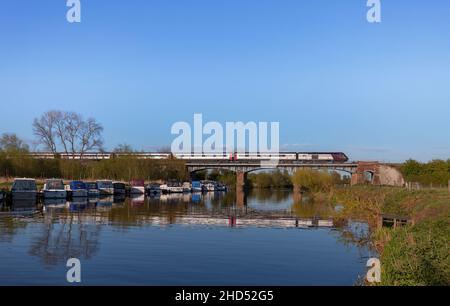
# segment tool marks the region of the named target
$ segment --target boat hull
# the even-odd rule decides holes
[[[65,190],[44,190],[44,198],[47,199],[66,199],[67,197],[67,191]]]
[[[174,193],[183,193],[183,188],[181,187],[169,187],[169,192]]]
[[[36,200],[37,196],[37,191],[13,191],[12,194],[12,199],[15,200]]]
[[[145,194],[145,187],[137,186],[132,186],[130,189],[130,194],[140,195]]]
[[[74,198],[78,198],[82,197],[80,198],[87,197],[88,195],[88,191],[84,189],[80,189],[78,190],[74,190],[70,191],[72,192],[72,197]]]
[[[88,197],[99,197],[100,195],[100,191],[96,189],[91,189],[89,190],[88,191]]]

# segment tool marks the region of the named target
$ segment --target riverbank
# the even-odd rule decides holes
[[[450,227],[450,194],[447,189],[426,189],[411,191],[400,188],[359,186],[337,189],[333,191],[333,201],[342,205],[342,209],[338,213],[338,218],[351,218],[365,220],[371,227],[370,238],[373,246],[380,255],[382,272],[380,285],[450,285],[450,260],[449,249]],[[382,215],[389,215],[400,216],[409,220],[408,225],[397,227],[382,227],[379,222]]]

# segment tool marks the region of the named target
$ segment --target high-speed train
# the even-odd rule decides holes
[[[278,153],[229,153],[219,154],[209,153],[173,154],[175,158],[186,160],[222,160],[237,161],[242,160],[247,161],[256,160],[254,161],[274,159],[294,161],[296,160],[304,162],[332,162],[339,163],[348,161],[348,157],[342,152],[282,152]]]
[[[269,153],[264,153],[260,152],[256,153],[241,153],[237,152],[233,153],[164,153],[155,152],[143,153],[90,153],[77,154],[57,153],[31,153],[32,156],[36,158],[47,159],[54,159],[56,158],[81,160],[79,159],[94,160],[98,160],[111,159],[123,157],[135,157],[141,159],[168,159],[172,158],[184,160],[198,160],[221,161],[255,161],[275,159],[290,161],[297,161],[311,163],[321,163],[325,162],[330,163],[339,163],[346,162],[349,160],[345,153],[339,152],[291,152]]]

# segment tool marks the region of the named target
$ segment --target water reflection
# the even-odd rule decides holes
[[[265,190],[261,191],[254,191],[244,196],[244,205],[237,200],[242,195],[231,193],[181,194],[160,194],[149,197],[138,195],[127,198],[123,196],[116,197],[84,198],[77,198],[72,201],[68,201],[60,199],[44,199],[42,211],[45,216],[51,216],[54,222],[64,221],[75,213],[80,222],[93,219],[102,224],[110,224],[120,227],[152,225],[171,225],[175,224],[244,227],[252,226],[259,227],[279,227],[283,228],[296,227],[333,227],[333,205],[323,201],[314,201],[304,198],[299,202],[293,201],[293,195],[289,192]],[[18,210],[22,211],[37,212],[39,207],[31,203],[13,204],[11,211]]]
[[[193,251],[190,264],[199,266],[196,272],[204,276],[207,270],[217,270],[226,275],[228,270],[222,261],[232,260],[237,255],[242,262],[246,250],[253,252],[254,248],[259,249],[262,257],[272,261],[268,264],[280,264],[279,278],[299,268],[299,263],[292,258],[290,266],[285,256],[294,256],[293,251],[303,254],[311,247],[314,255],[301,259],[305,262],[301,269],[309,269],[326,264],[316,262],[317,253],[323,257],[328,252],[344,254],[337,242],[351,250],[357,247],[358,261],[348,261],[354,271],[364,270],[364,264],[358,260],[367,253],[365,245],[359,244],[359,240],[368,229],[363,224],[358,226],[346,226],[335,231],[334,214],[334,205],[325,200],[298,197],[289,191],[261,190],[248,193],[207,193],[155,195],[147,197],[137,195],[127,199],[123,196],[92,198],[78,198],[73,201],[57,200],[46,200],[41,204],[18,202],[0,206],[0,251],[16,237],[21,237],[25,242],[16,248],[24,247],[28,255],[39,259],[45,267],[65,267],[66,260],[73,257],[88,261],[98,257],[113,256],[109,261],[115,263],[119,261],[123,267],[139,270],[132,259],[153,258],[148,264],[148,275],[154,275],[156,279],[161,279],[170,271],[177,272],[186,268],[181,258]],[[4,263],[0,263],[5,275],[14,275],[14,270]],[[242,269],[262,269],[251,259]],[[300,234],[299,229],[319,229],[316,234]],[[204,267],[207,254],[217,260],[211,262],[209,268]],[[111,249],[121,254],[119,259],[110,254]],[[252,274],[259,273],[255,271],[247,271],[250,279]],[[254,284],[259,284],[258,280],[266,278],[256,277]],[[322,243],[311,243],[313,237]],[[229,253],[227,257],[217,256],[222,253]],[[119,270],[125,275],[129,269]],[[279,229],[292,229],[296,233]],[[194,249],[190,244],[200,244]],[[305,250],[302,244],[309,245]],[[250,238],[244,238],[247,232]],[[201,284],[195,281],[189,284]]]
[[[304,227],[312,227],[316,226],[333,227],[333,221],[334,205],[327,200],[316,200],[298,196],[289,191],[258,190],[252,191],[248,194],[236,194],[232,192],[227,193],[159,194],[148,197],[137,195],[127,198],[123,195],[94,198],[76,198],[71,201],[60,199],[44,199],[42,208],[31,202],[17,201],[7,208],[4,204],[1,214],[33,214],[41,211],[47,216],[52,216],[53,223],[61,219],[65,220],[72,214],[77,214],[77,218],[82,222],[93,218],[101,223],[108,223],[120,227],[149,225],[194,224],[233,226]]]
[[[76,214],[71,214],[64,217],[57,215],[59,208],[47,210],[46,218],[44,220],[44,224],[32,235],[29,251],[30,255],[39,257],[45,265],[52,265],[63,264],[69,258],[89,259],[98,252],[99,244],[99,237],[101,226],[96,222],[88,222],[87,218],[79,219]],[[54,223],[56,217],[59,223]]]

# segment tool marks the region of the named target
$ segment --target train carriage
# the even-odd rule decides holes
[[[348,161],[348,157],[342,152],[282,152],[278,153],[270,152],[242,152],[226,153],[228,152],[218,153],[211,152],[205,153],[177,153],[173,154],[168,152],[130,153],[111,153],[103,152],[99,153],[91,152],[87,152],[82,154],[60,153],[36,152],[38,153],[30,153],[31,157],[42,159],[52,159],[59,158],[63,159],[88,160],[103,160],[124,157],[135,157],[141,159],[167,159],[174,158],[189,161],[200,161],[204,160],[209,161],[258,161],[275,159],[289,161],[295,161],[303,163],[342,163]]]

